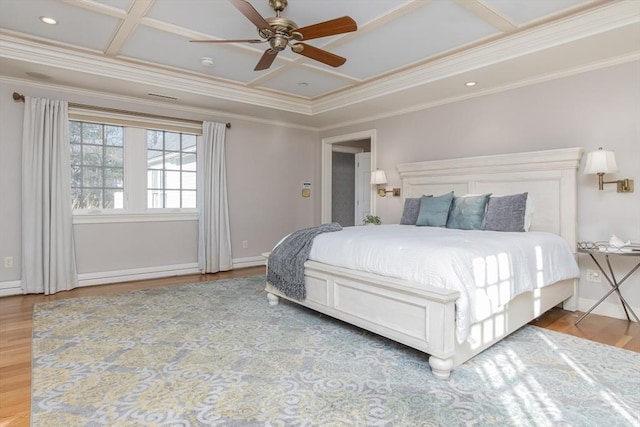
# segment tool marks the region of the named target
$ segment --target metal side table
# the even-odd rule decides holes
[[[621,249],[604,244],[584,244],[582,243],[578,245],[578,252],[588,254],[611,286],[610,290],[595,304],[575,322],[576,325],[594,309],[599,305],[610,295],[614,292],[618,295],[628,320],[631,321],[630,313],[636,322],[640,323],[639,318],[624,298],[621,293],[619,288],[634,272],[640,268],[640,247],[635,245],[631,247]],[[611,255],[616,256],[635,257],[639,260],[634,267],[620,280],[618,281],[615,275],[609,259]],[[604,255],[605,260],[608,268],[608,274],[598,261],[595,255]]]

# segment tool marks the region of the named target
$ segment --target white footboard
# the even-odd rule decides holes
[[[303,302],[287,297],[267,282],[266,288],[269,304],[276,305],[281,297],[421,351],[429,355],[429,364],[434,375],[439,378],[448,378],[453,368],[466,361],[554,306],[573,296],[575,283],[571,280],[557,283],[538,290],[520,295],[492,316],[471,326],[471,340],[459,344],[456,338],[455,303],[459,292],[436,288],[424,290],[414,288],[406,281],[330,266],[308,260],[305,264],[305,278],[307,297]]]
[[[448,377],[454,365],[455,337],[455,301],[459,296],[458,292],[442,289],[422,290],[411,287],[407,281],[353,271],[337,267],[332,267],[308,260],[305,264],[307,297],[304,301],[297,301],[287,297],[267,282],[266,288],[270,304],[276,303],[274,296],[282,297],[320,312],[422,351],[430,355],[429,362],[435,375],[444,378]]]

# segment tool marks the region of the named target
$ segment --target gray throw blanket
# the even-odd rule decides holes
[[[272,285],[281,291],[287,296],[298,300],[302,300],[306,298],[306,289],[304,281],[304,264],[307,260],[312,246],[314,237],[322,233],[338,231],[343,228],[337,223],[331,223],[299,230],[286,237],[279,245],[274,248],[270,255],[268,260],[267,279]]]

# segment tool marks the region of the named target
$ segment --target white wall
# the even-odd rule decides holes
[[[48,97],[67,100],[71,102],[165,115],[180,118],[226,122],[230,121],[233,127],[227,131],[227,170],[233,265],[244,265],[261,262],[260,253],[270,250],[281,237],[297,229],[307,227],[320,222],[320,201],[319,196],[320,172],[319,161],[320,155],[318,131],[219,116],[202,110],[187,112],[158,105],[136,105],[120,101],[115,97],[105,97],[74,90],[67,93],[40,85],[34,86],[0,79],[0,261],[7,256],[14,257],[14,268],[6,268],[0,263],[0,295],[6,294],[6,288],[19,287],[21,258],[21,210],[20,206],[21,170],[21,141],[24,104],[13,101],[11,96],[14,91],[36,97]],[[197,221],[170,221],[102,224],[76,224],[74,228],[79,276],[86,283],[97,283],[137,277],[183,273],[192,270],[197,264]],[[313,186],[311,198],[301,198],[302,182],[311,182]],[[247,249],[241,246],[246,239]]]
[[[579,176],[578,201],[579,214],[578,235],[580,240],[608,239],[611,233],[640,243],[640,62],[634,62],[407,114],[318,133],[313,131],[232,118],[233,128],[228,132],[227,153],[233,258],[240,261],[253,259],[291,231],[318,223],[320,219],[320,138],[373,129],[377,130],[377,167],[386,170],[390,188],[400,186],[395,164],[416,161],[581,146],[588,152],[601,146],[616,151],[620,172],[608,178],[633,178],[636,182],[636,193],[619,195],[611,185],[600,193],[595,176]],[[146,224],[76,225],[76,238],[79,244],[79,271],[88,275],[105,271],[154,268],[168,263],[195,264],[195,222]],[[54,97],[80,103],[135,110],[134,106],[111,99],[12,84],[0,80],[0,258],[14,256],[15,266],[11,269],[0,267],[0,285],[19,283],[20,269],[20,145],[23,105],[12,101],[11,92],[16,91],[34,96]],[[585,309],[608,290],[606,283],[597,284],[586,282],[586,270],[595,268],[590,259],[581,255],[578,260],[583,274],[580,283],[581,308]],[[401,198],[386,197],[377,201],[378,213],[385,222],[398,222],[402,208]],[[159,107],[148,107],[141,111],[186,118],[229,121],[214,114],[190,114]],[[640,307],[640,275],[639,271],[622,288],[633,307]],[[623,316],[618,300],[610,298],[597,312],[614,316]],[[616,257],[613,265],[625,271],[632,267],[632,260]],[[312,198],[300,198],[302,182],[312,182]],[[155,241],[149,237],[157,235],[157,230],[163,230],[168,238]],[[242,240],[248,240],[248,248],[242,249]]]
[[[521,152],[569,147],[583,147],[586,153],[602,146],[616,152],[620,172],[606,178],[633,178],[637,188],[633,194],[617,194],[614,185],[606,186],[604,191],[597,191],[597,177],[580,175],[578,179],[578,240],[607,240],[611,234],[640,243],[640,62],[632,62],[534,85],[389,118],[322,132],[323,138],[370,129],[377,130],[377,167],[386,171],[389,182],[387,188],[399,187],[400,181],[395,167],[398,163],[504,153]],[[608,283],[586,283],[586,270],[596,268],[587,256],[579,255],[579,262],[582,273],[580,284],[581,309],[587,309],[608,290]],[[387,197],[377,201],[378,214],[387,223],[399,222],[402,208],[402,198]],[[640,270],[623,285],[623,293],[640,314]],[[618,317],[624,316],[618,300],[610,297],[598,312]],[[612,264],[626,273],[633,265],[632,258],[614,257]]]

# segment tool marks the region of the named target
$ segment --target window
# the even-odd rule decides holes
[[[82,110],[71,111],[69,121],[72,177],[72,204],[77,221],[84,223],[97,222],[176,220],[191,220],[196,214],[197,151],[196,144],[202,127],[189,122],[150,119],[110,112],[106,113]]]
[[[196,208],[196,135],[165,131],[147,130],[147,208]]]
[[[122,209],[124,205],[124,127],[76,121],[71,121],[69,126],[70,130],[70,139],[72,179],[71,184],[73,209]]]

